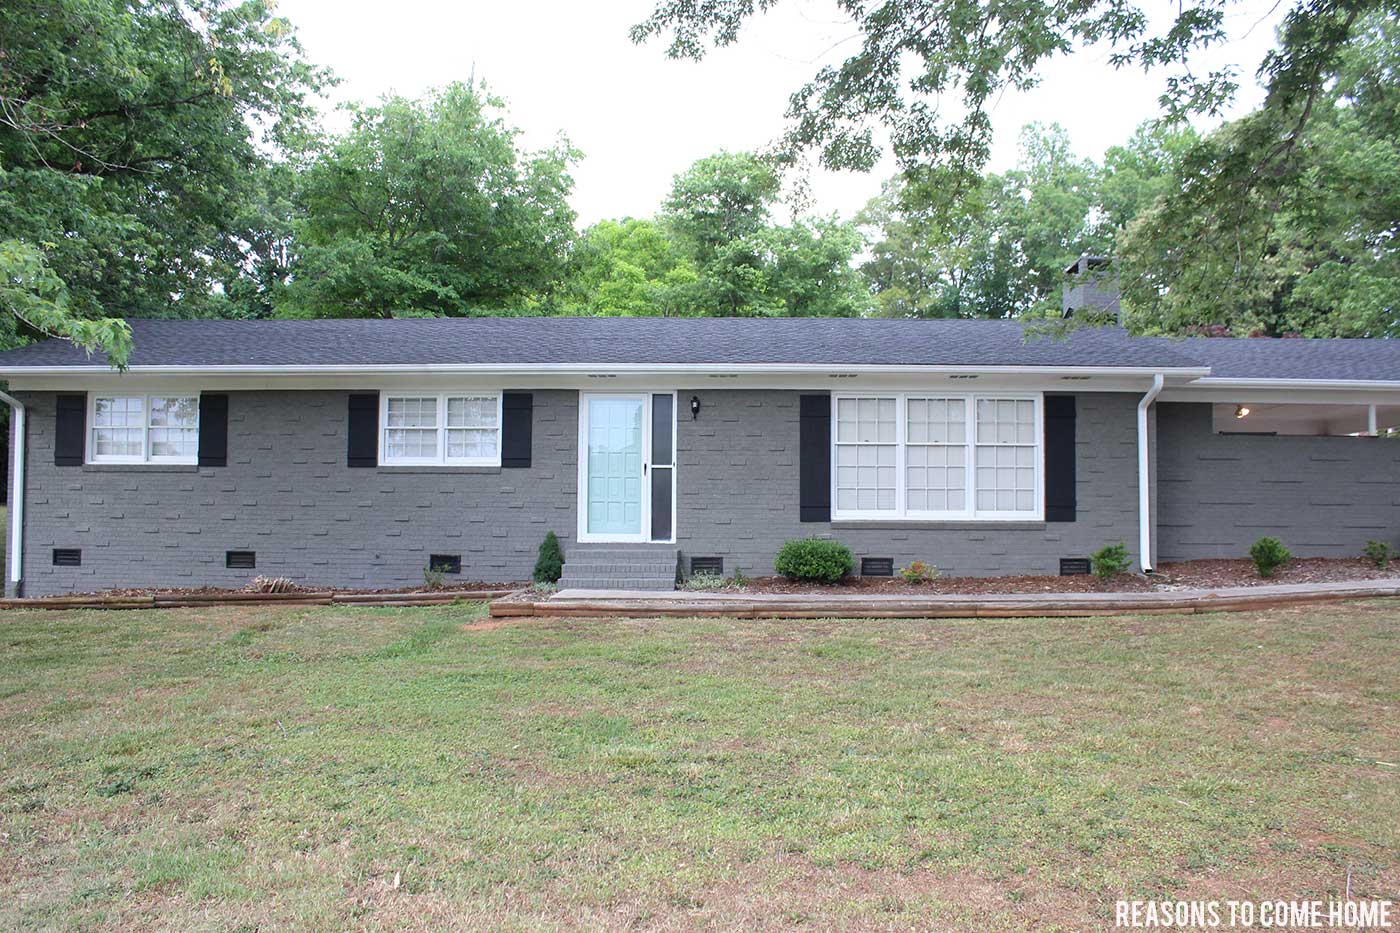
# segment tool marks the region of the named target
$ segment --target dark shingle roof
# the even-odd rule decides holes
[[[1400,340],[1384,339],[1212,338],[1163,339],[1173,351],[1197,360],[1210,367],[1212,378],[1316,380],[1400,381]]]
[[[1117,328],[1080,328],[1066,337],[1027,335],[1022,324],[1013,321],[802,318],[564,318],[560,317],[283,321],[200,321],[132,320],[134,346],[130,366],[370,367],[379,366],[582,364],[599,366],[637,364],[745,365],[796,364],[830,367],[875,365],[992,367],[997,366],[1211,369],[1211,377],[1400,381],[1400,340],[1340,340],[1193,338],[1136,338]],[[49,340],[0,354],[0,370],[106,364],[64,341]]]
[[[1065,338],[1024,335],[1022,325],[1009,321],[800,318],[757,319],[681,318],[450,318],[442,319],[282,321],[195,321],[133,320],[132,366],[328,366],[520,364],[761,364],[1102,367],[1194,367],[1196,363],[1174,347],[1133,338],[1118,328],[1084,328]],[[105,364],[63,341],[50,340],[0,354],[0,369]]]

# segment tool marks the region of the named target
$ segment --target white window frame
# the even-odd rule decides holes
[[[378,421],[378,463],[382,466],[470,466],[501,467],[503,435],[503,392],[499,390],[397,390],[381,391]],[[447,457],[447,413],[448,399],[494,399],[496,404],[496,456],[488,458]],[[390,458],[386,451],[386,436],[390,428],[388,424],[389,399],[436,399],[435,427],[437,442],[437,455],[432,458],[410,457]]]
[[[1019,391],[949,392],[932,388],[924,390],[874,390],[832,393],[830,444],[830,496],[832,521],[924,522],[929,521],[1044,522],[1044,393]],[[894,399],[896,403],[896,507],[892,510],[840,510],[837,506],[837,463],[838,411],[840,399]],[[912,399],[962,399],[964,404],[965,430],[965,509],[953,511],[911,511],[907,509],[907,447],[908,401]],[[977,440],[976,409],[978,400],[1001,400],[1030,401],[1034,402],[1033,459],[1035,474],[1034,509],[1029,511],[977,510],[976,505],[977,486],[975,473]]]
[[[93,465],[104,464],[196,465],[198,461],[199,409],[200,391],[172,390],[168,391],[146,392],[118,391],[88,393],[85,428],[85,462]],[[98,399],[139,398],[142,402],[142,423],[141,427],[142,453],[136,456],[124,455],[98,455],[95,450],[96,412]],[[196,440],[195,454],[186,456],[157,456],[151,454],[150,433],[151,429],[151,398],[175,399],[190,398],[195,400],[196,416],[193,428]]]

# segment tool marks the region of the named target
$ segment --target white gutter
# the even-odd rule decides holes
[[[1211,371],[1205,367],[1159,367],[964,365],[877,364],[733,363],[705,363],[699,364],[582,362],[568,363],[406,364],[370,364],[258,365],[246,364],[191,365],[131,365],[125,374],[177,374],[316,375],[339,374],[357,376],[382,373],[447,374],[625,374],[863,374],[996,374],[1092,376],[1145,376],[1167,373],[1197,380]],[[0,377],[49,376],[115,372],[109,365],[84,365],[64,366],[22,366],[0,367]]]
[[[13,454],[14,462],[14,480],[9,503],[10,528],[8,553],[10,570],[9,579],[14,586],[16,596],[20,595],[18,590],[22,578],[23,512],[25,496],[24,482],[25,474],[25,422],[26,410],[24,404],[9,394],[0,390],[0,400],[11,407],[14,421],[12,431],[15,441]]]
[[[1151,510],[1149,456],[1148,410],[1163,389],[1166,377],[1161,373],[1154,375],[1152,385],[1139,402],[1137,408],[1139,544],[1140,563],[1143,572],[1152,571],[1151,546]]]
[[[1193,388],[1236,389],[1241,390],[1274,388],[1292,390],[1314,389],[1329,390],[1400,390],[1400,381],[1392,380],[1299,379],[1277,378],[1238,378],[1207,376],[1195,380],[1186,387]]]

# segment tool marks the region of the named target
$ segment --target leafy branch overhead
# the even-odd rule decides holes
[[[1194,69],[1200,52],[1226,41],[1225,16],[1238,0],[1202,0],[1177,4],[1161,26],[1154,18],[1160,7],[1114,0],[887,0],[875,3],[838,0],[859,36],[859,49],[839,64],[824,66],[790,97],[780,150],[788,159],[815,149],[824,167],[869,170],[877,163],[885,137],[902,170],[938,170],[960,189],[972,186],[989,155],[993,128],[989,107],[1003,91],[1034,87],[1047,61],[1101,43],[1107,44],[1113,66],[1168,70],[1168,88],[1161,101],[1163,116],[1175,122],[1193,114],[1218,115],[1237,91],[1238,77],[1233,68]],[[1299,0],[1286,16],[1279,47],[1260,65],[1271,110],[1297,115],[1292,137],[1303,132],[1313,102],[1332,74],[1359,16],[1368,11],[1395,11],[1395,0]],[[734,44],[748,20],[778,5],[781,0],[662,0],[649,17],[630,30],[634,43],[662,39],[671,58],[702,59],[710,48]]]

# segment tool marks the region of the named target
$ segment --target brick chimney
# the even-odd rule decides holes
[[[1115,321],[1121,322],[1120,287],[1118,275],[1109,258],[1098,256],[1083,255],[1065,270],[1066,279],[1062,295],[1062,316],[1067,319],[1079,311],[1111,314]]]

